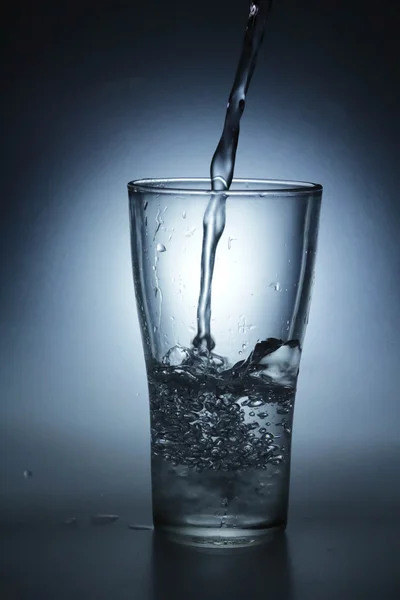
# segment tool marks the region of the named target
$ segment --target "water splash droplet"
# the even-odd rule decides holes
[[[258,11],[258,6],[252,2],[250,8],[249,16],[255,16]]]
[[[157,252],[160,252],[161,253],[166,251],[166,248],[164,244],[158,243],[157,242],[156,248]]]

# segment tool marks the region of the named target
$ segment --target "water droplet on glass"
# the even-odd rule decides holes
[[[119,519],[119,515],[105,514],[98,514],[96,515],[91,517],[91,524],[94,525],[107,525],[113,523]]]
[[[162,219],[160,210],[158,210],[156,217],[156,227],[154,235],[153,240],[154,241],[161,226],[164,222]]]
[[[183,219],[186,219],[186,211],[183,211],[182,216]]]
[[[33,476],[33,472],[32,471],[27,469],[28,470],[24,470],[23,473],[24,478],[27,479]]]
[[[146,210],[148,206],[148,203],[147,199],[144,203],[144,210]]]
[[[187,228],[186,233],[185,231],[185,236],[188,237],[190,237],[195,233],[196,229],[197,228],[193,227],[191,228]]]
[[[161,253],[166,251],[166,248],[164,244],[158,243],[157,242],[156,250]]]
[[[274,289],[275,291],[280,292],[282,291],[282,287],[280,283],[281,282],[271,282],[273,283],[269,284],[269,287]]]

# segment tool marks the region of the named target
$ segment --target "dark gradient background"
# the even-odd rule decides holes
[[[151,523],[147,389],[131,274],[126,182],[138,177],[207,176],[209,163],[219,137],[247,16],[248,0],[67,2],[17,1],[1,9],[1,59],[0,382],[0,522],[6,547],[2,581],[9,585],[3,598],[64,598],[43,581],[18,578],[29,562],[33,575],[32,556],[45,552],[53,575],[66,556],[57,554],[57,534],[43,542],[42,527],[75,516],[84,524],[93,512],[120,514],[119,523],[92,534],[83,528],[65,553],[82,561],[106,543],[108,550],[87,571],[106,578],[103,562],[119,573],[113,547],[129,572],[131,562],[150,572],[161,557],[141,535],[127,529],[128,523]],[[294,590],[281,590],[283,598],[350,598],[353,583],[364,598],[380,589],[383,598],[395,598],[394,564],[400,517],[400,410],[398,389],[400,310],[400,207],[396,171],[399,155],[399,7],[396,1],[338,0],[276,0],[251,87],[242,124],[235,176],[304,179],[324,184],[316,281],[298,388],[294,430],[289,539],[294,557]],[[127,578],[123,593],[102,584],[92,598],[177,598],[160,569],[142,585]],[[330,532],[342,531],[340,559],[320,558],[329,545],[323,533],[329,522]],[[69,580],[68,593],[92,593],[83,568]],[[212,563],[194,564],[193,582],[206,572],[217,588]],[[129,555],[129,544],[135,544],[139,563]],[[361,582],[372,573],[374,563],[378,579]],[[41,592],[29,592],[32,585],[41,585]],[[31,469],[33,476],[25,480],[23,470]],[[320,589],[314,570],[322,571]],[[375,554],[362,553],[378,544]],[[232,562],[228,572],[239,572]]]

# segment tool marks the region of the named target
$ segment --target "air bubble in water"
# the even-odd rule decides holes
[[[277,407],[293,402],[294,390],[266,380],[257,380],[256,387],[251,373],[241,372],[236,376],[227,362],[213,353],[177,345],[164,356],[163,364],[154,364],[149,374],[149,385],[152,425],[152,455],[157,460],[162,459],[163,468],[170,469],[177,479],[183,469],[188,470],[185,480],[189,486],[209,475],[210,471],[219,472],[224,478],[224,472],[247,471],[253,469],[264,469],[273,461],[278,465],[280,456],[287,456],[288,449],[284,450],[272,442],[278,437],[266,431],[269,425],[263,420],[270,414],[275,423]],[[272,343],[264,342],[262,348],[258,347],[257,363],[267,357],[276,345],[276,340]],[[268,411],[251,410],[254,405],[268,405]],[[264,419],[254,422],[256,414]],[[230,496],[225,492],[220,500]],[[250,403],[250,409],[245,408]]]
[[[264,404],[264,401],[260,399],[256,398],[255,399],[251,399],[248,404],[251,407],[258,407]]]
[[[292,432],[290,427],[286,424],[284,424],[283,427],[283,429],[287,435],[291,435]]]
[[[166,251],[166,248],[164,244],[158,243],[157,242],[156,250],[161,253]]]

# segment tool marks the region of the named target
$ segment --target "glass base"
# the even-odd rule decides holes
[[[196,547],[217,549],[220,548],[228,549],[250,547],[268,543],[284,532],[286,527],[286,522],[275,526],[261,529],[223,528],[210,528],[191,526],[183,526],[185,527],[160,525],[156,526],[156,531],[161,533],[167,537],[170,541],[177,543]]]

